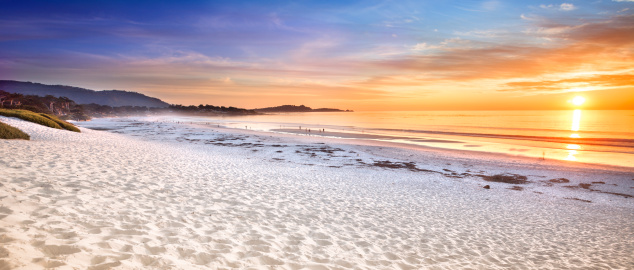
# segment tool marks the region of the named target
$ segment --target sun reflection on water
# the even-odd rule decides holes
[[[579,109],[577,109],[573,111],[572,127],[571,128],[572,131],[579,131],[580,124],[581,118],[581,110]]]
[[[564,160],[575,161],[577,160],[575,156],[578,152],[575,150],[570,150],[568,151],[568,155],[565,159],[564,157]]]
[[[576,108],[573,112],[572,121],[571,131],[573,131],[576,133],[572,133],[569,137],[574,139],[581,138],[581,136],[577,133],[580,129],[581,117],[581,110]],[[577,161],[577,158],[575,156],[580,152],[576,151],[581,149],[581,146],[577,144],[567,144],[566,147],[568,154],[564,159],[564,160],[573,161]]]
[[[565,147],[568,149],[576,150],[582,148],[578,145],[574,144],[569,144]]]

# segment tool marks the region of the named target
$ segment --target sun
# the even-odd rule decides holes
[[[583,104],[586,100],[584,97],[580,96],[575,96],[577,97],[574,97],[571,101],[574,105],[579,106]]]

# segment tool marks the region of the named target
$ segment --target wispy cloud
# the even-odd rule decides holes
[[[577,9],[577,7],[570,3],[562,3],[559,8],[561,10],[565,11],[569,11]]]
[[[537,75],[545,73],[560,72],[585,66],[592,65],[603,68],[618,68],[620,64],[626,65],[628,61],[633,60],[634,56],[630,49],[634,42],[634,36],[627,34],[634,31],[634,16],[619,16],[609,20],[577,25],[565,25],[546,22],[535,22],[538,30],[527,33],[539,37],[547,37],[561,40],[560,45],[542,46],[511,44],[480,44],[480,46],[466,46],[452,47],[438,46],[433,48],[443,48],[440,52],[432,55],[418,56],[412,56],[376,62],[377,65],[403,70],[415,70],[436,75],[440,78],[449,79],[507,78]],[[417,46],[423,49],[431,45],[426,44]]]
[[[574,4],[570,3],[561,3],[563,4],[555,5],[551,4],[547,5],[544,4],[540,5],[540,8],[545,9],[557,10],[564,11],[571,11],[577,9],[577,8]]]
[[[580,76],[568,79],[552,80],[542,80],[530,81],[510,82],[505,84],[509,88],[500,91],[536,91],[547,92],[554,91],[558,92],[577,91],[580,89],[587,89],[592,90],[625,87],[631,88],[634,81],[634,73],[630,74],[612,74],[594,75]]]

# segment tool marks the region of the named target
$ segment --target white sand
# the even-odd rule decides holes
[[[17,127],[31,135],[32,141],[0,140],[0,269],[35,269],[48,267],[60,269],[387,269],[527,269],[544,268],[629,269],[634,265],[634,197],[634,174],[631,170],[478,154],[416,149],[404,149],[376,143],[263,133],[197,126],[133,121],[129,119],[92,121],[84,125],[116,128],[124,135],[82,128],[82,133],[55,130],[12,118],[0,117],[1,121]],[[514,173],[527,176],[530,183],[521,185],[487,182],[477,175],[491,175],[499,173]],[[419,171],[385,168],[367,165],[386,160],[399,164],[412,161]],[[552,183],[547,180],[562,177],[569,179],[570,183]],[[521,191],[508,189],[520,185]],[[588,190],[578,184],[590,184]]]

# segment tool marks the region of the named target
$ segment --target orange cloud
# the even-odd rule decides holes
[[[541,22],[537,25],[542,31],[533,34],[535,38],[547,38],[553,40],[549,46],[534,46],[510,44],[494,45],[489,46],[478,44],[474,47],[454,47],[446,48],[434,55],[424,55],[406,56],[401,58],[375,61],[373,65],[406,72],[420,72],[436,79],[455,80],[528,78],[545,74],[562,73],[591,67],[597,70],[620,71],[627,68],[632,68],[631,64],[634,60],[634,53],[631,49],[634,44],[634,15],[619,16],[611,20],[564,27],[560,24],[549,22]],[[548,34],[547,29],[564,29],[558,30],[556,34]]]
[[[501,91],[524,91],[528,90],[543,91],[558,91],[571,85],[590,86],[601,88],[626,87],[634,87],[634,74],[621,74],[613,75],[600,75],[557,80],[528,81],[518,82],[510,82],[505,84],[510,88]]]

